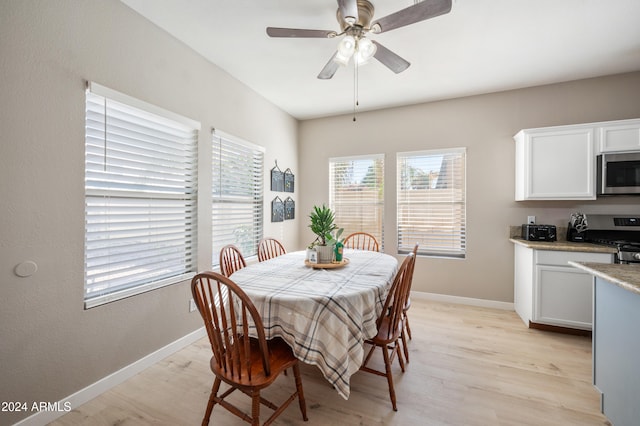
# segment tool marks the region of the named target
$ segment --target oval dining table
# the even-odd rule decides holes
[[[306,252],[302,251],[289,253],[261,262],[251,264],[233,273],[230,278],[246,292],[262,317],[267,339],[280,337],[291,346],[296,357],[303,362],[317,366],[325,377],[343,398],[348,399],[350,392],[350,378],[361,366],[364,354],[364,341],[377,333],[376,320],[381,312],[386,295],[394,279],[398,266],[396,258],[379,252],[345,249],[344,256],[348,261],[345,265],[328,269],[314,268],[305,264]]]

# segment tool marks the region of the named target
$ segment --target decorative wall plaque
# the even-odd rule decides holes
[[[284,221],[284,212],[285,208],[284,203],[280,198],[281,197],[276,196],[271,203],[271,222],[280,222]]]
[[[284,201],[284,219],[286,220],[290,220],[295,218],[295,202],[291,197],[287,197]]]
[[[294,187],[295,179],[294,175],[291,170],[287,168],[284,173],[284,192],[294,193]]]
[[[276,161],[275,167],[271,169],[271,191],[284,192],[284,174],[279,168]]]

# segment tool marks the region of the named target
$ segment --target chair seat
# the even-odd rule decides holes
[[[258,349],[258,339],[250,338],[251,352],[250,366],[251,380],[248,373],[243,370],[243,376],[239,377],[231,372],[217,367],[215,357],[212,357],[210,361],[211,370],[226,383],[239,387],[256,388],[262,389],[270,385],[278,376],[283,371],[293,366],[297,361],[292,350],[282,339],[278,338],[267,341],[270,357],[271,374],[268,377],[264,372],[261,355]],[[244,354],[244,349],[241,345],[240,352]]]
[[[367,342],[380,346],[384,345],[389,344],[396,341],[402,332],[403,328],[403,324],[400,320],[397,324],[394,331],[392,328],[391,322],[388,317],[384,317],[381,321],[378,330],[377,334],[372,338],[367,340]]]

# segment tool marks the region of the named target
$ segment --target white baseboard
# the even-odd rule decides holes
[[[43,426],[53,421],[76,408],[123,382],[170,355],[206,336],[206,329],[203,327],[181,338],[129,365],[111,374],[58,402],[54,406],[63,409],[52,411],[41,411],[15,424],[14,426]],[[411,291],[411,297],[417,300],[430,300],[447,303],[460,304],[507,310],[514,310],[514,303],[430,293]]]
[[[515,311],[514,303],[489,300],[447,295],[423,292],[411,291],[411,297],[417,300],[429,300],[447,303],[468,305],[482,307]]]
[[[105,392],[117,385],[125,381],[170,355],[206,336],[206,331],[204,327],[201,328],[177,340],[133,363],[107,376],[54,404],[52,404],[52,411],[40,411],[17,423],[13,426],[41,426],[49,423]]]

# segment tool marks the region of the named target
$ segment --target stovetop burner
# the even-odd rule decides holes
[[[616,263],[636,263],[640,264],[640,216],[610,215],[591,215],[589,218],[589,228],[584,232],[585,236],[584,241],[617,248]]]
[[[621,250],[636,251],[640,251],[640,242],[624,240],[610,240],[601,238],[590,241],[597,244],[609,246],[616,247]]]

